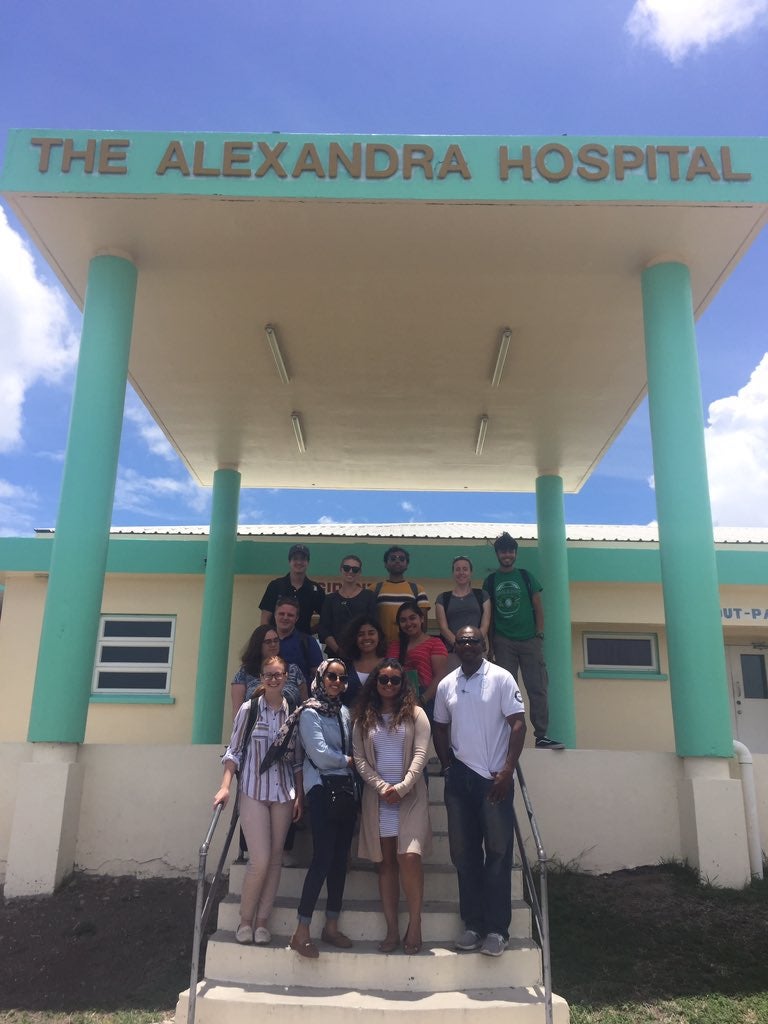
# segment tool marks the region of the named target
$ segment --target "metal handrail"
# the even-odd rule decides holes
[[[524,892],[528,899],[536,926],[542,954],[542,964],[545,1000],[545,1016],[546,1024],[553,1024],[551,966],[547,877],[547,859],[521,768],[518,762],[516,769],[520,789],[537,853],[540,875],[540,898],[536,891],[532,870],[527,857],[517,816],[514,813],[514,828],[519,850],[524,881]]]
[[[238,819],[238,800],[234,798],[232,816],[229,828],[216,869],[210,884],[207,896],[204,901],[205,876],[208,852],[223,809],[221,803],[215,807],[207,832],[199,851],[196,900],[187,1023],[194,1024],[196,1004],[201,940],[208,922]]]

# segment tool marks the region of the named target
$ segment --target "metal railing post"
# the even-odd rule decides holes
[[[202,937],[209,918],[216,892],[238,819],[238,801],[235,797],[229,829],[207,896],[204,902],[205,877],[208,852],[223,809],[222,805],[218,805],[214,811],[204,840],[199,850],[196,899],[190,979],[187,1024],[194,1024],[196,1005],[200,952]]]

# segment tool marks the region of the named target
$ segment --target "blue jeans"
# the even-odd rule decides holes
[[[344,823],[333,823],[328,820],[326,799],[322,784],[311,788],[306,795],[313,838],[313,856],[305,878],[297,915],[301,922],[309,924],[324,882],[327,889],[326,918],[338,918],[341,910],[347,871],[348,857],[355,825],[354,819]]]
[[[446,775],[444,796],[447,812],[450,855],[458,876],[460,914],[466,927],[483,936],[493,932],[508,938],[511,915],[511,874],[513,859],[514,826],[513,789],[500,803],[490,803],[486,797],[494,781],[482,777],[453,757]]]

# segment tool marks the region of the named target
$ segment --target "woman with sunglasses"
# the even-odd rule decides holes
[[[241,655],[241,666],[231,682],[231,699],[234,719],[243,702],[252,698],[256,690],[260,686],[262,665],[267,657],[279,655],[279,637],[273,625],[260,625],[253,632]],[[283,694],[288,703],[290,712],[308,697],[306,682],[303,674],[297,665],[289,663]]]
[[[319,952],[310,935],[311,920],[323,883],[327,888],[326,919],[321,935],[322,941],[339,948],[349,948],[353,943],[338,927],[346,878],[348,859],[356,817],[356,808],[344,820],[337,820],[333,814],[323,777],[347,775],[351,781],[353,770],[350,713],[340,700],[347,683],[346,665],[339,659],[334,658],[320,663],[312,687],[312,696],[290,717],[273,747],[275,756],[280,756],[297,725],[305,756],[303,781],[306,805],[309,811],[313,842],[313,854],[304,882],[298,909],[298,924],[290,942],[290,947],[303,957],[318,958]]]
[[[358,855],[377,863],[380,894],[387,934],[379,945],[380,952],[391,953],[400,946],[398,915],[401,882],[408,908],[409,921],[403,941],[404,952],[415,955],[421,948],[421,914],[424,889],[422,855],[430,852],[432,836],[428,804],[428,793],[423,773],[430,736],[430,726],[425,712],[418,706],[413,689],[406,684],[403,666],[397,659],[387,658],[378,663],[367,678],[354,712],[353,747],[356,767],[364,781]]]
[[[327,595],[323,603],[318,628],[318,637],[330,654],[341,655],[341,638],[352,620],[363,615],[375,617],[376,607],[376,598],[374,592],[364,587],[359,578],[362,568],[362,561],[358,556],[351,554],[343,557],[340,564],[341,582],[339,589]]]
[[[406,600],[399,608],[396,615],[396,621],[399,631],[399,639],[390,645],[387,653],[390,658],[396,658],[405,668],[407,673],[412,671],[418,678],[419,698],[430,720],[438,683],[448,671],[448,657],[445,645],[441,638],[432,636],[425,632],[423,616],[416,600]]]
[[[281,757],[266,765],[265,755],[290,715],[284,693],[287,677],[287,664],[278,655],[266,657],[260,667],[263,693],[252,700],[257,702],[255,717],[251,717],[252,699],[244,702],[236,714],[229,743],[222,759],[224,773],[221,785],[214,798],[214,806],[225,806],[228,801],[233,777],[238,772],[239,817],[251,854],[243,883],[240,907],[240,923],[236,931],[236,942],[264,944],[272,941],[268,923],[278,888],[281,871],[283,845],[291,822],[299,819],[303,809],[303,790],[299,780],[303,767],[303,756],[294,736],[286,745]],[[250,723],[250,735],[246,735]]]
[[[368,614],[355,618],[350,622],[341,639],[342,654],[348,667],[348,685],[342,702],[351,709],[356,702],[361,690],[371,671],[385,654],[387,647],[386,640],[376,618]]]

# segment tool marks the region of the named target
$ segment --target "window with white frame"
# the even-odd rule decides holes
[[[583,637],[584,665],[586,670],[599,671],[636,672],[659,673],[658,646],[656,634],[644,633],[584,632]]]
[[[175,617],[169,616],[116,615],[101,615],[92,688],[93,694],[169,694],[175,629]]]

